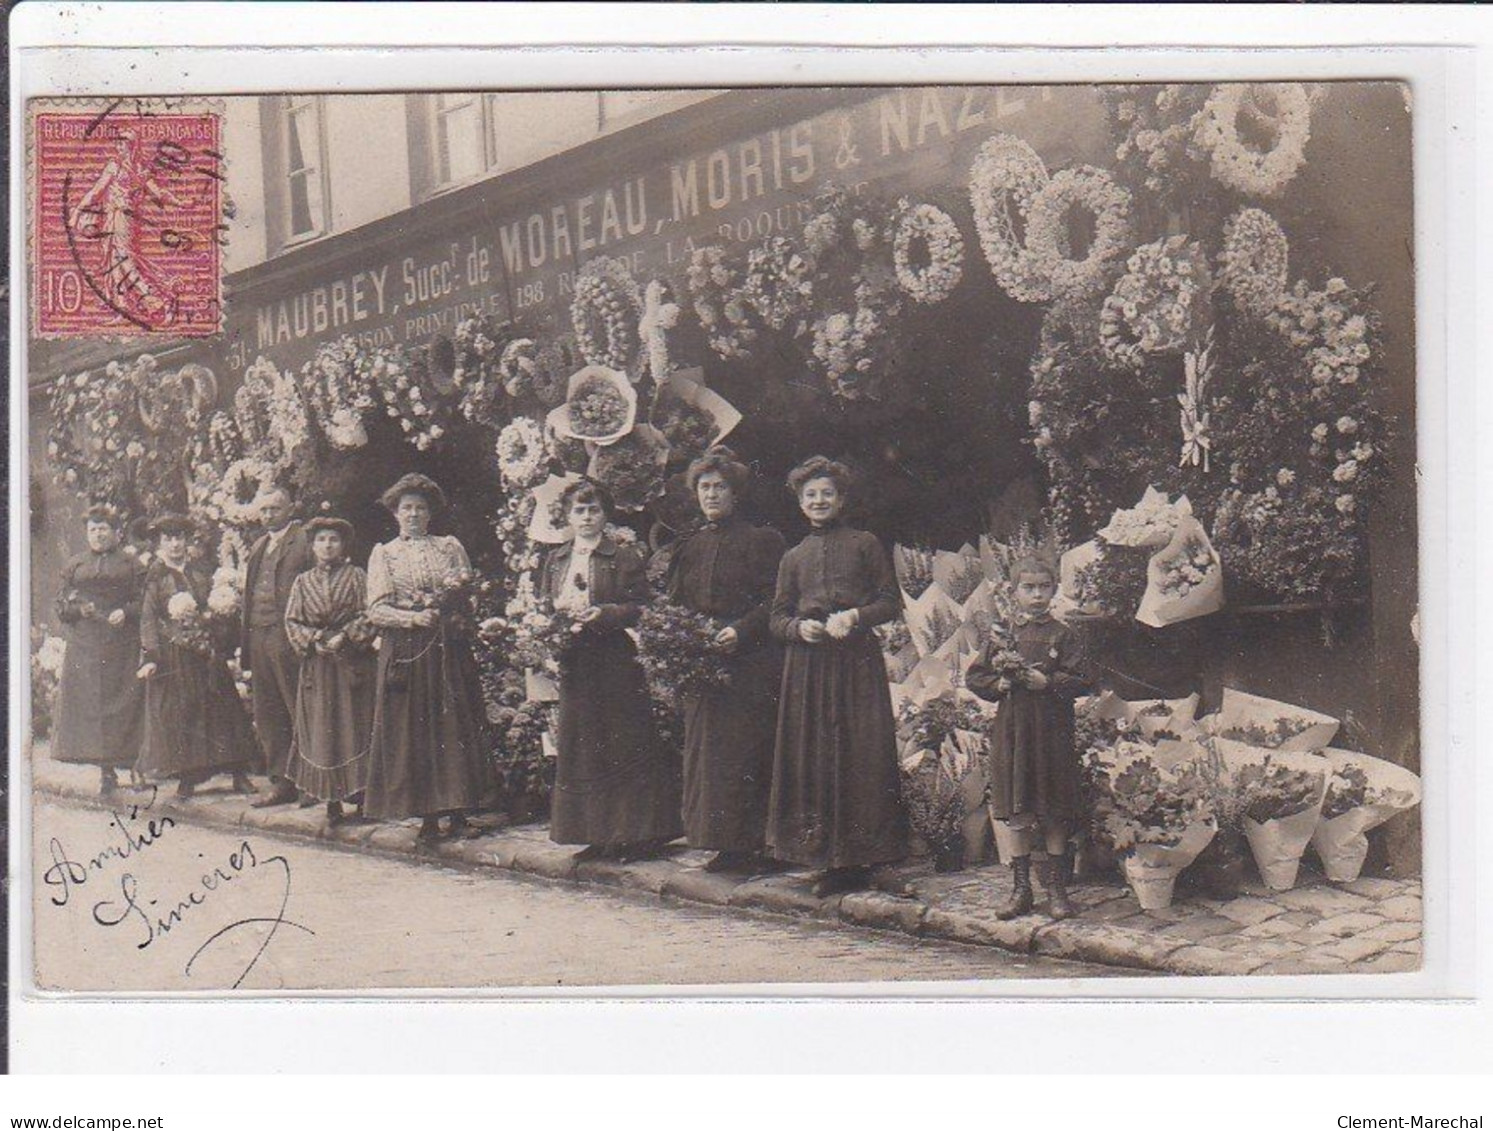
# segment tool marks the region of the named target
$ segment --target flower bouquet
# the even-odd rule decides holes
[[[1103,771],[1100,784],[1104,829],[1122,859],[1125,875],[1143,910],[1159,910],[1171,904],[1177,875],[1198,856],[1216,834],[1216,827],[1204,804],[1204,798],[1193,779],[1175,769],[1163,770],[1143,745],[1131,743],[1114,766]]]
[[[1349,882],[1358,878],[1369,850],[1366,833],[1396,814],[1419,804],[1421,789],[1419,778],[1404,767],[1362,754],[1328,748],[1321,752],[1331,765],[1321,816],[1311,837],[1311,844],[1322,863],[1327,878],[1334,882]]]
[[[1135,507],[1114,512],[1108,524],[1098,532],[1099,538],[1111,545],[1156,549],[1166,546],[1172,539],[1182,519],[1191,515],[1191,504],[1184,495],[1172,502],[1154,487],[1148,487]]]
[[[672,458],[688,460],[695,458],[711,446],[722,441],[740,422],[743,415],[727,401],[701,383],[676,370],[659,384],[649,415],[649,421],[669,441]]]
[[[1147,567],[1148,584],[1135,615],[1137,620],[1152,627],[1162,627],[1215,612],[1224,604],[1222,565],[1200,522],[1189,514],[1180,519],[1173,535],[1165,547],[1151,557]]]
[[[1319,755],[1284,751],[1263,752],[1226,739],[1218,738],[1210,740],[1234,776],[1241,800],[1243,831],[1263,880],[1272,890],[1288,890],[1294,886],[1301,857],[1317,825],[1325,793],[1329,763]]]
[[[672,602],[664,601],[645,607],[637,626],[638,657],[645,671],[654,697],[679,708],[687,700],[730,685],[730,670],[715,638],[723,626],[709,617]]]
[[[1225,687],[1220,709],[1202,722],[1206,730],[1219,737],[1271,750],[1300,752],[1318,750],[1328,745],[1339,730],[1340,721],[1315,711]]]
[[[208,615],[203,611],[194,595],[188,591],[182,591],[173,594],[167,601],[166,637],[173,644],[208,655],[212,650],[212,641],[208,623]]]
[[[624,373],[597,365],[588,365],[570,376],[568,383],[566,402],[552,411],[546,419],[550,427],[559,436],[605,446],[619,441],[631,431],[635,423],[637,404],[636,392]]]
[[[904,597],[904,603],[909,604],[922,596],[934,582],[934,566],[936,558],[934,552],[919,548],[899,544],[894,547],[893,558],[895,571]]]
[[[528,538],[534,542],[549,545],[557,545],[567,541],[570,536],[568,521],[560,508],[560,501],[567,489],[583,477],[568,473],[564,475],[551,475],[540,485],[532,490],[531,494],[534,504],[527,528]]]
[[[66,649],[66,641],[61,637],[52,635],[43,626],[34,626],[31,631],[32,649],[30,659],[32,705],[32,739],[44,739],[50,734],[56,714],[61,675]]]
[[[532,590],[521,585],[519,594],[507,606],[504,628],[510,633],[509,658],[514,667],[532,670],[551,678],[557,676],[566,653],[573,646],[584,627],[572,612],[535,597]]]
[[[639,425],[618,442],[595,450],[588,468],[589,477],[605,486],[611,494],[618,508],[627,511],[639,510],[664,491],[664,474],[670,454],[669,441],[656,429],[647,424]]]
[[[983,802],[984,782],[983,765],[988,753],[984,714],[974,702],[959,700],[954,693],[945,693],[916,706],[905,705],[899,716],[903,794],[911,825],[933,853],[936,872],[956,871],[962,869],[966,822],[972,813],[979,813]]]

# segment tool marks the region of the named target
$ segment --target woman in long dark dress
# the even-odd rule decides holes
[[[316,565],[293,581],[286,609],[286,635],[301,657],[294,722],[294,735],[288,763],[290,779],[305,796],[326,801],[329,824],[343,820],[343,802],[358,799],[363,789],[374,709],[375,658],[371,646],[374,630],[366,615],[366,574],[347,560],[346,553],[354,527],[344,519],[323,516],[312,519],[305,527]]]
[[[191,797],[197,785],[218,773],[231,772],[235,792],[254,792],[246,771],[258,764],[259,748],[226,662],[238,630],[236,619],[207,616],[211,577],[207,567],[188,560],[188,542],[196,524],[182,515],[168,515],[154,521],[148,529],[157,539],[157,556],[147,571],[142,604],[140,641],[144,661],[137,674],[145,681],[145,736],[136,769],[147,779],[178,779],[178,797]]]
[[[729,449],[717,448],[691,463],[686,476],[706,523],[677,546],[670,562],[668,599],[724,623],[715,642],[726,655],[730,684],[687,699],[684,705],[684,785],[683,812],[686,837],[690,846],[718,852],[705,868],[710,872],[762,868],[783,652],[768,630],[768,618],[785,542],[774,529],[752,526],[736,512],[750,474]]]
[[[55,611],[65,628],[66,645],[59,688],[58,719],[52,745],[52,758],[64,762],[100,766],[100,796],[108,797],[118,789],[118,768],[132,768],[140,752],[144,714],[144,691],[135,675],[139,662],[139,623],[145,568],[134,555],[120,548],[120,517],[112,507],[91,506],[84,517],[88,549],[65,563]]]
[[[556,775],[552,798],[550,837],[555,843],[587,845],[581,858],[640,859],[655,855],[682,833],[679,759],[660,742],[653,723],[645,676],[626,628],[637,623],[648,594],[646,563],[638,548],[618,545],[604,530],[614,511],[611,497],[601,486],[582,479],[566,490],[561,502],[574,533],[572,540],[550,552],[544,563],[540,595],[558,607],[573,611],[584,627],[560,660]]]
[[[1067,898],[1065,858],[1070,835],[1080,816],[1079,758],[1074,743],[1074,699],[1088,688],[1078,645],[1069,629],[1051,616],[1049,608],[1058,580],[1053,566],[1036,558],[1019,561],[1011,571],[1016,623],[987,641],[967,674],[966,685],[974,694],[1000,705],[991,729],[990,810],[1001,855],[1013,869],[1013,894],[996,912],[998,918],[1009,919],[1031,912],[1034,902],[1029,873],[1034,850],[1045,846],[1046,853],[1037,857],[1039,876],[1048,895],[1048,913],[1059,919],[1074,915],[1074,907]],[[1004,651],[1015,651],[1027,666],[1014,674],[994,657]]]
[[[482,807],[490,792],[490,774],[482,739],[483,705],[467,628],[455,603],[473,574],[466,551],[455,537],[429,535],[432,512],[445,507],[444,493],[432,479],[413,472],[397,481],[380,499],[399,521],[400,537],[373,548],[367,572],[368,619],[379,629],[380,641],[364,804],[365,815],[380,819],[423,818],[419,838],[428,843],[441,837],[440,816],[447,816],[446,836],[470,836],[466,813]]]
[[[850,472],[841,464],[816,455],[795,468],[787,480],[814,529],[782,559],[770,621],[772,632],[786,647],[767,834],[768,849],[780,860],[825,870],[814,889],[821,896],[866,887],[872,866],[899,860],[907,854],[908,828],[901,793],[894,718],[884,657],[871,629],[895,617],[900,609],[900,596],[889,555],[873,534],[848,527],[841,520],[850,484]]]

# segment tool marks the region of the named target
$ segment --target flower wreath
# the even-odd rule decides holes
[[[749,252],[741,293],[743,298],[773,330],[783,330],[795,319],[808,311],[813,295],[813,283],[808,262],[791,242],[782,237],[771,237]]]
[[[267,460],[250,457],[236,461],[225,470],[208,503],[208,509],[212,516],[230,527],[242,527],[251,525],[258,521],[257,501],[264,490],[274,485],[277,474],[277,468]]]
[[[1101,284],[1109,264],[1125,253],[1131,234],[1130,215],[1131,193],[1116,183],[1106,171],[1092,166],[1080,166],[1057,173],[1034,197],[1027,214],[1027,249],[1037,268],[1049,281],[1053,295],[1073,295],[1091,292]],[[1070,259],[1065,251],[1064,219],[1071,207],[1085,208],[1095,217],[1094,239],[1083,259]]]
[[[1256,208],[1244,208],[1229,218],[1224,229],[1224,246],[1220,257],[1222,262],[1221,281],[1239,308],[1248,314],[1261,318],[1269,316],[1286,291],[1289,266],[1289,244],[1283,229],[1268,213]]]
[[[422,351],[397,346],[373,352],[359,368],[365,368],[366,377],[383,401],[387,415],[397,421],[407,440],[422,451],[427,450],[445,435],[449,426],[451,411],[449,402],[439,397],[427,379],[426,363]]]
[[[472,316],[458,323],[454,332],[455,367],[453,373],[453,383],[461,390],[460,413],[469,421],[484,423],[492,420],[499,395],[507,390],[507,382],[502,372],[501,361],[507,352],[501,336],[485,316]]]
[[[971,168],[969,187],[970,202],[982,250],[1000,287],[1020,302],[1044,302],[1052,296],[1048,280],[1016,231],[1016,217],[1025,215],[1036,196],[1048,182],[1047,170],[1039,155],[1026,142],[1007,134],[996,134],[983,144]]]
[[[638,321],[642,308],[641,294],[626,261],[601,255],[582,268],[575,281],[575,293],[571,308],[572,321],[581,352],[586,362],[629,373],[639,352]]]
[[[876,395],[878,378],[888,370],[889,334],[898,311],[898,303],[888,300],[888,293],[866,281],[856,288],[854,312],[835,312],[815,321],[812,328],[812,360],[824,375],[832,392],[844,400],[855,400]]]
[[[357,363],[362,349],[353,338],[346,336],[320,346],[313,360],[302,368],[302,387],[316,423],[330,445],[339,450],[353,450],[363,447],[368,439],[363,419],[376,405],[366,370]]]
[[[1277,83],[1273,84],[1223,84],[1214,88],[1197,120],[1195,138],[1198,144],[1211,153],[1210,172],[1217,181],[1239,192],[1270,197],[1278,195],[1297,174],[1305,160],[1304,150],[1310,135],[1310,101],[1301,83]],[[1276,134],[1275,145],[1263,152],[1249,148],[1239,137],[1238,116],[1246,111],[1257,119],[1268,118],[1258,107],[1258,94],[1264,92],[1274,100],[1276,115],[1273,121]],[[1251,105],[1246,108],[1245,97],[1250,96]]]
[[[1099,334],[1104,351],[1114,360],[1138,368],[1148,354],[1176,352],[1187,344],[1209,288],[1206,256],[1201,246],[1181,234],[1138,247],[1127,262],[1127,270],[1101,308]]]
[[[261,355],[247,368],[243,382],[235,396],[235,417],[247,452],[275,463],[290,463],[310,438],[308,416],[295,381]]]
[[[520,489],[534,486],[546,476],[548,453],[544,429],[538,422],[528,416],[517,416],[501,430],[495,445],[503,484],[510,489]]]
[[[938,207],[924,203],[912,205],[904,198],[899,203],[892,227],[893,262],[897,280],[903,291],[919,303],[936,304],[948,298],[961,281],[963,273],[964,241],[952,216]],[[913,264],[913,251],[920,243],[923,249],[924,262],[920,265]]]

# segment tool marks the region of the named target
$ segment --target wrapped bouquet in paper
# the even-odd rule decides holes
[[[956,605],[963,606],[985,579],[985,569],[978,555],[970,546],[958,552],[941,551],[935,552],[933,566],[933,580],[950,598]]]
[[[588,469],[589,477],[605,486],[612,496],[618,508],[627,511],[638,510],[663,493],[665,486],[665,472],[670,452],[669,443],[660,431],[648,425],[638,425],[617,442],[594,449]]]
[[[1062,621],[1071,614],[1094,615],[1103,612],[1101,606],[1091,601],[1086,601],[1080,596],[1079,578],[1083,570],[1092,566],[1100,556],[1101,546],[1097,540],[1092,540],[1069,549],[1061,555],[1059,562],[1059,588],[1051,606],[1052,615]]]
[[[1181,518],[1169,542],[1151,558],[1147,570],[1147,586],[1135,616],[1141,623],[1158,628],[1214,613],[1224,606],[1222,563],[1202,526],[1190,513]]]
[[[566,402],[548,413],[548,426],[559,436],[604,446],[617,442],[632,431],[636,419],[637,395],[626,374],[598,365],[589,365],[574,373],[568,380]]]
[[[557,545],[568,540],[571,535],[567,518],[559,512],[559,503],[566,489],[572,484],[580,480],[581,476],[574,474],[567,474],[560,476],[552,475],[542,484],[533,490],[535,506],[528,530],[528,536],[534,542],[552,545]]]
[[[1208,732],[1219,737],[1269,750],[1302,752],[1322,749],[1332,741],[1340,726],[1339,720],[1316,711],[1225,687],[1219,711],[1200,722]]]
[[[930,699],[917,706],[906,706],[899,712],[898,726],[904,797],[911,825],[933,852],[938,871],[957,869],[965,839],[964,829],[970,814],[982,808],[983,788],[977,788],[988,747],[985,731],[985,716],[979,705],[950,692]]]
[[[1182,519],[1192,517],[1192,507],[1185,495],[1172,502],[1167,495],[1149,486],[1135,507],[1114,511],[1108,524],[1098,532],[1099,538],[1110,545],[1149,549],[1160,549],[1170,543]]]
[[[1126,720],[1134,724],[1146,739],[1155,741],[1160,737],[1172,736],[1183,737],[1195,729],[1195,714],[1200,695],[1194,693],[1186,697],[1178,699],[1159,699],[1140,701],[1118,700]]]
[[[963,611],[940,586],[930,585],[918,598],[908,601],[904,593],[904,616],[914,643],[920,653],[926,656],[936,652],[951,639],[964,623]]]
[[[660,383],[649,412],[649,423],[660,431],[670,442],[671,450],[676,456],[696,457],[731,433],[742,418],[742,414],[719,394],[680,371],[675,371]]]
[[[1367,833],[1393,816],[1418,804],[1421,797],[1421,784],[1418,776],[1406,768],[1364,754],[1328,748],[1320,752],[1331,765],[1321,816],[1311,837],[1311,846],[1321,861],[1326,877],[1333,882],[1350,882],[1358,878],[1368,852]]]
[[[1205,820],[1189,824],[1173,844],[1149,842],[1139,844],[1122,860],[1125,877],[1143,910],[1160,910],[1171,906],[1177,876],[1199,856],[1216,834],[1216,826]]]
[[[1243,832],[1263,881],[1273,890],[1284,891],[1294,887],[1301,857],[1319,821],[1327,784],[1329,762],[1318,754],[1283,751],[1264,751],[1225,739],[1212,739],[1214,745],[1232,771],[1242,810]]]
[[[1121,739],[1109,749],[1107,757],[1095,760],[1091,751],[1090,772],[1095,821],[1124,862],[1124,873],[1143,909],[1156,910],[1170,905],[1177,874],[1195,859],[1216,833],[1216,827],[1203,802],[1204,798],[1191,775],[1160,765],[1150,745]]]

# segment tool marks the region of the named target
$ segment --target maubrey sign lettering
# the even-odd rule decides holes
[[[261,353],[283,366],[297,367],[312,356],[318,344],[348,333],[373,346],[423,342],[478,311],[503,319],[517,318],[543,333],[565,325],[575,271],[601,253],[626,258],[638,279],[681,274],[695,248],[710,243],[743,244],[799,229],[813,194],[828,183],[915,197],[962,187],[975,151],[992,132],[1010,131],[1030,141],[1053,166],[1105,159],[1102,120],[1092,91],[1081,87],[929,87],[846,90],[841,105],[805,120],[790,120],[741,138],[708,138],[709,144],[676,160],[627,170],[625,153],[615,178],[540,202],[506,206],[504,178],[495,178],[478,191],[490,194],[481,212],[465,211],[445,238],[369,243],[364,256],[336,257],[352,267],[294,284],[293,291],[260,297],[261,288],[230,279],[227,365],[237,372]],[[419,207],[438,210],[445,202],[436,199]]]

